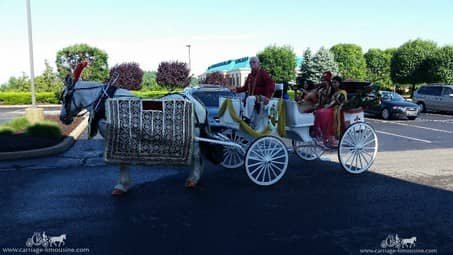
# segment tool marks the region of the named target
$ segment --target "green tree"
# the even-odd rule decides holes
[[[190,84],[192,85],[196,85],[200,84],[200,82],[198,78],[193,76],[191,78]]]
[[[301,81],[308,80],[312,81],[318,77],[316,76],[315,78],[313,60],[313,56],[310,48],[308,48],[304,51],[303,56],[303,62],[301,66],[300,73],[301,71],[299,78]]]
[[[260,60],[262,68],[270,73],[273,80],[279,83],[283,82],[287,82],[295,80],[296,56],[293,50],[290,46],[281,46],[283,47],[275,46],[267,46],[263,51],[258,53],[257,56]]]
[[[170,91],[172,91],[176,88],[181,88],[185,87],[190,84],[191,78],[189,75],[190,71],[187,66],[184,62],[173,61],[171,62],[161,62],[159,65],[156,77],[156,80],[159,85],[166,88]]]
[[[453,84],[453,46],[446,46],[442,48],[441,48],[436,55],[438,66],[436,73],[436,76],[440,82],[449,83],[449,84]]]
[[[45,60],[45,69],[41,75],[37,76],[35,80],[36,88],[38,92],[48,92],[59,91],[62,89],[63,83],[58,77],[57,73],[54,72],[52,68],[49,64],[47,60]]]
[[[81,77],[85,80],[92,80],[96,81],[103,82],[108,78],[109,74],[108,65],[107,63],[108,57],[107,53],[95,47],[92,47],[86,44],[77,44],[65,48],[57,52],[56,61],[57,70],[60,78],[63,80],[67,74],[70,74],[72,70],[74,70],[78,63],[84,60],[90,61],[90,65],[84,70]]]
[[[391,60],[394,50],[392,49],[383,50],[377,49],[370,49],[363,55],[366,61],[367,69],[367,75],[369,80],[375,83],[380,87],[389,89],[393,87],[392,81],[390,77],[390,68]]]
[[[2,91],[11,91],[26,92],[30,92],[31,86],[30,80],[28,76],[24,73],[22,73],[22,76],[18,77],[10,77],[7,83],[2,86]]]
[[[417,83],[430,82],[432,78],[428,68],[426,68],[426,60],[434,56],[437,50],[437,45],[435,42],[418,39],[417,40],[409,41],[400,46],[395,52],[391,60],[391,78],[393,82],[404,84],[412,84],[411,94],[412,96]]]
[[[448,83],[450,84],[453,83],[453,46],[446,46],[437,50],[433,56],[427,58],[422,64],[420,69],[426,70],[428,74],[429,78],[427,79],[431,82]]]
[[[331,47],[330,51],[334,54],[334,58],[338,65],[339,71],[342,75],[344,79],[362,80],[366,78],[366,63],[365,59],[363,55],[362,49],[360,46],[353,44],[338,44]]]
[[[143,86],[142,90],[147,91],[155,91],[160,90],[163,88],[157,83],[156,79],[157,73],[156,71],[146,71],[144,72],[143,81]]]
[[[310,49],[307,49],[304,53],[304,62],[301,68],[302,73],[302,77],[315,83],[319,83],[322,75],[325,71],[330,71],[334,74],[338,74],[338,66],[334,59],[334,55],[330,51],[323,47],[321,47],[312,58]]]

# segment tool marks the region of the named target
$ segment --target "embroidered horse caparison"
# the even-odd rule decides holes
[[[62,93],[62,106],[60,114],[60,119],[64,124],[68,125],[73,122],[74,118],[79,115],[82,110],[86,110],[92,115],[94,104],[97,99],[105,89],[105,85],[91,81],[79,81],[72,85],[66,84]],[[201,176],[203,165],[199,144],[196,142],[193,143],[193,161],[191,173],[187,180],[186,185],[189,186],[195,186]],[[118,184],[115,186],[114,190],[118,190],[125,192],[131,187],[131,181],[128,164],[120,163],[120,171]],[[200,132],[200,123],[206,123],[206,113],[204,107],[196,100],[192,98],[187,98],[194,106],[197,123],[193,123],[197,127],[193,127],[194,132],[194,136],[199,136]],[[130,91],[122,89],[117,89],[112,98],[134,98],[134,95]],[[101,119],[98,124],[99,130],[102,136],[106,138],[106,119]],[[171,97],[185,99],[185,97],[181,95],[175,95]]]

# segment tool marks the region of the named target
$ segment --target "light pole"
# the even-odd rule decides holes
[[[32,30],[31,11],[30,0],[26,0],[27,21],[28,29],[29,52],[30,64],[30,76],[31,86],[32,102],[32,106],[25,110],[25,116],[28,121],[33,124],[44,119],[44,112],[42,108],[38,108],[36,104],[36,98],[34,78],[34,66],[33,51],[32,34]]]
[[[30,68],[30,79],[31,83],[32,103],[32,107],[36,107],[35,85],[34,82],[34,65],[33,52],[32,31],[31,13],[30,0],[26,0],[27,15],[28,29],[29,48]]]
[[[189,44],[185,46],[188,48],[188,55],[189,63],[188,61],[189,69],[190,71],[191,69],[191,58],[190,49],[191,45]]]

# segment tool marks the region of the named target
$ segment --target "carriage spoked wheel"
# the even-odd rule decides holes
[[[240,167],[244,164],[244,152],[234,147],[228,146],[224,146],[224,160],[219,164],[223,167],[228,169],[232,169]],[[249,145],[250,141],[246,136],[239,131],[234,130],[230,129],[227,129],[222,132],[222,134],[229,138],[230,141],[240,145],[245,151]]]
[[[363,122],[359,122],[352,125],[347,128],[340,140],[338,151],[338,158],[343,168],[349,173],[358,174],[368,170],[374,162],[378,148],[378,141],[376,133],[373,127],[368,124]]]
[[[324,153],[324,149],[315,142],[314,141],[309,143],[304,142],[296,140],[292,140],[292,145],[295,152],[301,159],[308,160],[314,160],[318,158]]]
[[[286,172],[289,158],[286,146],[280,139],[272,136],[265,136],[257,139],[251,144],[247,151],[245,158],[245,166],[248,177],[257,185],[266,186],[274,184],[280,180]]]

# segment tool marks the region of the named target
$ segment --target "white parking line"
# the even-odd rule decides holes
[[[430,113],[423,113],[421,114],[420,115],[420,116],[425,115],[432,116],[441,117],[448,118],[451,116],[449,115],[442,114]]]
[[[431,141],[427,140],[420,139],[412,137],[404,136],[396,134],[383,131],[376,131],[376,133],[379,133],[392,136],[403,138],[416,141],[427,143],[432,143]]]
[[[374,121],[376,121],[386,123],[395,124],[399,125],[412,127],[417,128],[433,131],[441,132],[451,134],[453,134],[453,131],[444,130],[432,128],[420,126],[407,124],[398,122],[387,121],[383,120],[378,120],[374,119]]]

